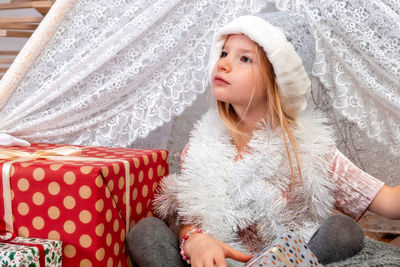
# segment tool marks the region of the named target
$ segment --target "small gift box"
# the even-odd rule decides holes
[[[16,266],[27,266],[31,267],[40,266],[48,266],[55,267],[62,266],[62,242],[60,241],[43,239],[18,237],[14,234],[8,233],[2,229],[2,234],[0,238],[0,266],[5,266],[9,267]]]
[[[297,266],[300,267],[309,267],[322,266],[322,265],[303,240],[295,235],[293,231],[287,233],[283,236],[278,238],[273,242],[271,246],[265,249],[253,257],[246,265],[246,267],[259,267],[268,266],[291,267]]]

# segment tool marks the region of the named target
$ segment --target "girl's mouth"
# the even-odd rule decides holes
[[[214,77],[214,83],[217,85],[229,85],[229,83],[221,77],[217,75]]]

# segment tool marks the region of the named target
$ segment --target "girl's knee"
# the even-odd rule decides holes
[[[144,231],[155,230],[153,229],[161,227],[165,226],[165,224],[161,219],[154,217],[148,217],[141,219],[133,228],[133,229]]]
[[[163,221],[155,217],[147,217],[142,219],[141,219],[130,231],[127,236],[127,241],[128,245],[137,243],[139,242],[135,242],[135,240],[140,241],[142,242],[147,240],[148,239],[155,239],[159,235],[158,233],[165,231],[164,228],[168,228],[167,227]]]
[[[364,238],[364,234],[361,228],[354,220],[347,216],[343,215],[333,215],[327,219],[324,223],[329,227],[325,227],[329,233],[328,236],[337,240],[340,240],[345,243],[347,242],[356,243],[362,242]]]

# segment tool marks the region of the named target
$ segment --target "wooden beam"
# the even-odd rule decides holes
[[[25,38],[29,38],[33,33],[34,32],[20,31],[2,30],[0,30],[0,37],[10,37]]]
[[[5,68],[0,67],[0,73],[4,73],[9,69],[7,68],[9,67]]]
[[[49,1],[35,1],[37,2],[33,2],[33,8],[35,8],[38,12],[44,16],[47,14],[51,7],[52,7],[53,3]]]
[[[0,23],[0,29],[10,29],[27,30],[35,30],[38,26],[38,24],[34,24],[16,23]]]
[[[39,23],[41,22],[43,18],[41,17],[0,17],[0,23]]]
[[[38,12],[44,16],[47,14],[50,9],[50,7],[46,8],[48,7],[44,8],[40,7],[35,7],[35,8]]]
[[[19,51],[0,51],[0,56],[7,55],[18,55]]]
[[[42,0],[10,0],[11,3],[18,2],[24,2],[31,1],[29,2],[36,1],[44,1]],[[54,3],[56,1],[54,0],[50,0]]]
[[[0,10],[14,9],[33,8],[45,8],[50,9],[53,3],[49,1],[26,1],[22,2],[16,2],[0,4]]]
[[[14,60],[14,58],[0,58],[0,64],[12,64]]]

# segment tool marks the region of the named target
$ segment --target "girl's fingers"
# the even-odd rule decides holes
[[[200,265],[197,261],[193,261],[192,259],[191,263],[191,267],[203,267],[201,263]]]
[[[216,257],[215,262],[216,266],[219,267],[227,267],[226,261],[224,257]]]
[[[236,250],[230,246],[226,244],[224,244],[224,248],[226,257],[228,257],[241,262],[246,262],[250,260],[253,256],[250,254],[245,254],[241,252]]]
[[[207,259],[207,261],[205,262],[206,263],[202,265],[205,267],[214,267],[214,260],[212,259]]]

